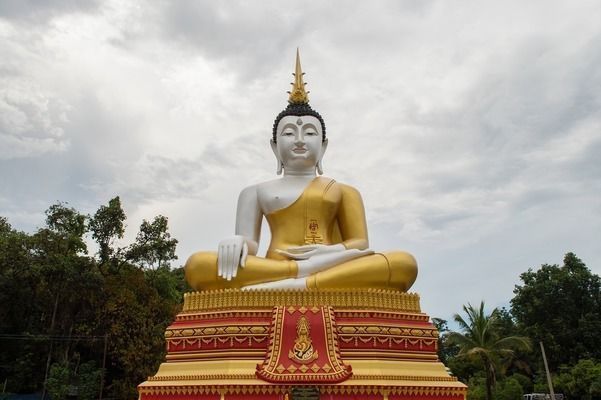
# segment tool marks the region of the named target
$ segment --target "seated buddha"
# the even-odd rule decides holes
[[[237,210],[235,236],[220,241],[217,252],[197,252],[188,259],[185,266],[186,279],[191,287],[197,290],[207,290],[228,288],[265,289],[377,288],[407,291],[416,279],[417,267],[415,259],[408,253],[401,251],[377,253],[369,249],[368,235],[364,207],[360,193],[353,187],[322,176],[322,160],[328,144],[324,120],[309,104],[297,51],[295,78],[287,107],[276,117],[272,132],[271,147],[277,160],[277,174],[283,177],[247,187],[239,195]],[[271,241],[265,257],[257,256],[263,216],[267,220],[271,234]]]

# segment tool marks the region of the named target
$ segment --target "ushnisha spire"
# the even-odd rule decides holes
[[[308,93],[310,93],[304,89],[306,84],[303,79],[303,74],[300,61],[299,49],[297,48],[295,72],[293,75],[296,78],[292,84],[292,90],[288,92],[289,93],[288,106],[276,116],[272,130],[272,139],[274,143],[277,142],[277,131],[278,125],[282,118],[289,115],[300,116],[312,116],[318,119],[322,127],[322,141],[326,141],[326,129],[324,121],[320,114],[309,105]]]
[[[292,90],[288,92],[290,96],[288,102],[291,104],[309,104],[308,93],[305,89],[305,83],[303,79],[303,74],[300,61],[299,49],[297,47],[296,60],[295,71],[292,75],[296,78],[292,84]]]

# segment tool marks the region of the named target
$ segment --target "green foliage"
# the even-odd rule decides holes
[[[67,247],[65,251],[74,253],[85,252],[87,249],[83,236],[86,230],[86,217],[78,213],[75,209],[66,207],[66,205],[60,203],[51,206],[46,212],[47,217],[46,222],[48,229],[57,234],[62,236],[62,241]]]
[[[513,357],[515,349],[529,350],[531,344],[527,338],[519,336],[500,336],[501,324],[498,310],[494,309],[490,314],[485,314],[483,301],[478,309],[470,304],[462,308],[467,315],[467,320],[457,313],[454,317],[455,321],[460,327],[463,333],[454,332],[448,333],[449,341],[460,348],[456,356],[481,361],[484,370],[486,385],[487,399],[492,400],[492,391],[495,385],[497,372],[503,364]]]
[[[98,243],[99,247],[98,257],[101,265],[106,265],[116,253],[116,249],[113,248],[113,244],[116,239],[122,238],[125,230],[125,222],[126,216],[121,206],[120,197],[115,197],[109,201],[107,206],[102,205],[90,220],[89,224],[89,228],[92,234],[92,238]]]
[[[533,393],[534,391],[534,386],[532,380],[527,376],[519,373],[515,373],[511,375],[512,378],[517,381],[522,389],[523,393]]]
[[[97,400],[101,382],[102,370],[97,367],[95,361],[90,361],[81,364],[78,371],[77,378],[78,396],[79,400]]]
[[[575,365],[579,360],[588,358],[601,360],[601,287],[601,279],[590,271],[583,262],[572,253],[566,253],[563,266],[544,264],[536,271],[530,270],[520,275],[523,285],[517,285],[514,290],[515,297],[511,300],[512,311],[522,332],[536,342],[543,341],[546,351],[550,369],[554,372],[561,365]],[[536,359],[541,360],[538,354]]]
[[[520,382],[523,379],[513,375],[506,378],[499,379],[492,393],[494,400],[518,400],[522,398],[523,394],[527,392]],[[468,380],[468,392],[467,396],[468,400],[486,400],[487,396],[486,379],[480,375],[477,374]]]
[[[53,400],[62,400],[66,399],[69,392],[70,375],[70,369],[65,365],[56,363],[51,366],[47,383],[47,388],[48,392]]]
[[[446,320],[438,318],[432,318],[432,322],[434,326],[435,326],[439,333],[438,346],[438,355],[441,361],[446,364],[452,358],[459,352],[459,348],[453,344],[448,342],[448,334],[449,332],[448,323]]]
[[[136,242],[132,244],[127,252],[127,258],[133,262],[143,267],[150,268],[159,268],[169,266],[169,261],[176,259],[175,251],[177,243],[177,239],[172,239],[168,230],[168,221],[166,217],[159,215],[150,223],[144,220],[140,227],[140,230],[136,238]]]
[[[537,271],[529,270],[520,276],[523,284],[515,287],[511,310],[501,309],[493,311],[487,320],[481,303],[479,308],[469,306],[464,308],[468,316],[466,321],[455,320],[462,329],[462,333],[449,332],[445,320],[433,320],[441,333],[439,356],[458,378],[470,385],[468,395],[469,399],[500,398],[519,398],[519,393],[548,393],[548,387],[538,346],[535,352],[526,351],[523,346],[513,347],[509,353],[488,354],[484,343],[490,343],[491,331],[498,337],[527,336],[532,343],[543,340],[550,363],[556,393],[564,393],[568,399],[601,399],[601,374],[599,368],[601,357],[601,303],[600,295],[601,279],[590,271],[572,252],[565,255],[563,266],[543,265]],[[487,396],[487,382],[498,382],[494,389]],[[473,342],[457,340],[458,336],[468,336]],[[461,351],[457,352],[452,346],[460,346]]]
[[[107,335],[108,349],[104,394],[113,398],[134,398],[137,384],[155,371],[164,356],[164,330],[179,309],[186,286],[181,268],[170,270],[170,263],[175,257],[176,240],[170,237],[166,217],[159,216],[151,223],[143,222],[137,241],[125,249],[135,249],[135,259],[128,259],[127,251],[115,247],[115,240],[123,236],[126,218],[117,196],[102,207],[90,218],[63,204],[52,205],[46,212],[46,225],[31,235],[11,228],[6,218],[0,217],[0,329],[0,338],[0,382],[7,378],[7,391],[25,393],[41,390],[45,375],[48,355],[52,365],[47,386],[54,399],[65,397],[66,386],[77,387],[79,399],[93,399],[98,397],[104,346],[103,336]],[[86,234],[96,240],[100,250],[96,256],[87,255]],[[5,335],[19,335],[19,340],[13,340]],[[48,335],[62,338],[53,341]]]
[[[495,388],[494,396],[495,400],[512,400],[521,399],[524,391],[519,381],[513,377],[509,377],[499,381]]]
[[[467,381],[468,388],[467,399],[470,400],[486,400],[487,393],[486,390],[486,379],[480,375],[476,375],[472,377]]]
[[[596,363],[592,360],[586,359],[578,362],[575,366],[571,367],[564,366],[560,368],[560,372],[553,380],[553,384],[556,392],[561,392],[569,397],[567,398],[588,400],[598,398],[601,394],[599,390],[601,387],[601,363]]]

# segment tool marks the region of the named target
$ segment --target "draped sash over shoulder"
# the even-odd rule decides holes
[[[267,258],[276,259],[286,259],[274,250],[309,244],[333,244],[342,242],[338,222],[336,218],[342,197],[340,189],[332,178],[317,177],[307,186],[297,200],[287,207],[266,215],[272,235],[271,242],[267,254]]]

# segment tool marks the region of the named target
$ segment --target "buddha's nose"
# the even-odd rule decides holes
[[[303,132],[299,132],[295,137],[295,145],[299,146],[299,147],[305,144]]]

